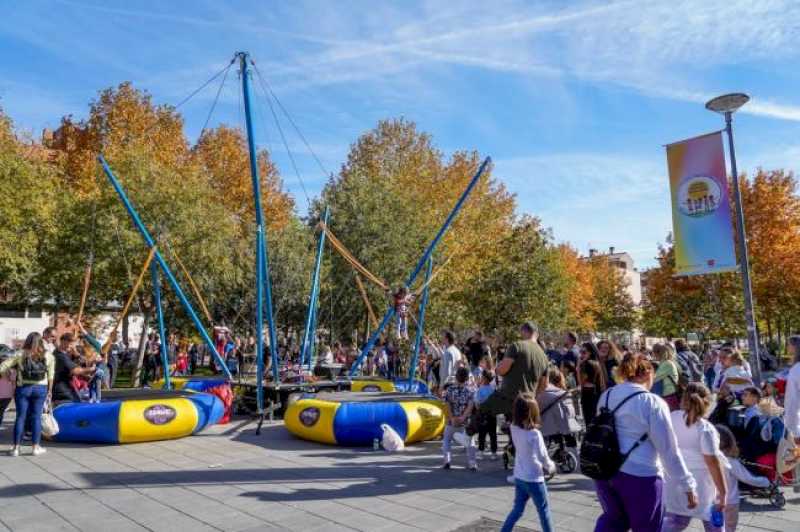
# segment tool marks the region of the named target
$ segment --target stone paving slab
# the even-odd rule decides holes
[[[292,438],[280,423],[265,426],[260,436],[254,435],[255,423],[239,418],[227,426],[213,427],[203,434],[179,440],[117,446],[49,444],[47,455],[32,458],[27,447],[19,459],[0,455],[0,531],[180,531],[348,531],[393,532],[432,531],[486,532],[498,530],[511,506],[513,488],[506,483],[501,461],[482,460],[477,474],[464,469],[464,457],[456,453],[453,471],[441,471],[440,443],[429,442],[409,447],[405,452],[395,454],[318,445]],[[579,475],[557,476],[548,486],[556,530],[592,531],[599,509],[590,481]],[[782,511],[771,508],[766,500],[743,501],[739,530],[788,532],[800,529],[800,495],[786,488],[787,506]],[[530,505],[516,530],[539,530],[535,509]],[[0,444],[6,446],[10,438],[10,424],[0,428]],[[690,530],[702,530],[695,524]]]

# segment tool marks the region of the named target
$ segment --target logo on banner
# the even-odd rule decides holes
[[[681,183],[678,190],[678,202],[679,210],[685,215],[694,218],[701,218],[713,214],[722,202],[722,191],[715,179],[707,176],[694,176],[684,179]]]

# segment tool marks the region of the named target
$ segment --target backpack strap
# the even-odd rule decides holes
[[[631,394],[620,402],[611,412],[612,415],[616,413],[616,411],[620,409],[626,402],[636,396],[644,394],[650,392],[644,391],[639,391]],[[608,399],[611,393],[607,393],[606,407],[608,407]]]
[[[633,445],[628,451],[622,454],[622,460],[621,464],[623,464],[634,450],[649,437],[646,431]],[[650,393],[646,391],[639,391],[629,395],[619,404],[611,411],[612,415],[627,402],[627,401],[636,396],[648,393]]]
[[[647,433],[644,433],[633,445],[626,453],[622,454],[623,462],[624,463],[632,452],[642,443],[647,439],[648,435]]]

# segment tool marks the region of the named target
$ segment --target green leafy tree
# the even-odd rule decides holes
[[[36,289],[34,280],[43,266],[40,259],[41,249],[56,227],[56,175],[39,154],[30,155],[30,150],[17,141],[11,121],[0,109],[0,301],[12,304],[24,305],[36,299],[41,299],[43,294]]]

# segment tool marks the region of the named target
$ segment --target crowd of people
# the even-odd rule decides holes
[[[790,337],[787,350],[792,362],[783,393],[772,379],[757,386],[746,358],[730,343],[705,347],[698,356],[684,340],[656,344],[649,348],[620,348],[611,340],[579,342],[576,334],[567,332],[559,349],[540,340],[535,324],[525,322],[520,329],[521,339],[495,354],[479,332],[458,347],[451,332],[444,333],[440,344],[428,343],[429,362],[421,368],[433,390],[441,395],[447,406],[447,422],[442,445],[444,469],[451,469],[453,440],[464,445],[469,470],[478,471],[478,451],[492,459],[497,457],[498,415],[502,415],[514,454],[515,499],[502,530],[511,530],[522,515],[528,499],[534,501],[543,531],[553,530],[545,479],[555,471],[554,454],[562,450],[576,463],[591,469],[591,450],[579,451],[579,440],[598,436],[598,428],[607,428],[610,416],[620,466],[605,478],[595,478],[595,489],[603,511],[596,524],[597,531],[681,531],[698,519],[707,531],[733,531],[737,528],[739,508],[739,482],[762,489],[777,481],[776,461],[784,459],[791,470],[800,453],[790,448],[800,444],[800,336]],[[778,457],[781,438],[788,444],[789,455]],[[610,457],[610,445],[599,456]]]
[[[738,522],[739,482],[763,488],[776,481],[776,463],[797,460],[800,443],[800,335],[789,338],[788,351],[792,364],[784,383],[755,382],[748,361],[733,343],[705,346],[698,356],[684,340],[654,344],[649,348],[620,346],[608,339],[581,342],[575,333],[566,333],[559,345],[541,340],[536,324],[527,321],[519,328],[520,340],[499,347],[477,331],[460,343],[454,333],[445,330],[438,340],[425,339],[417,373],[446,404],[447,422],[442,441],[443,469],[452,469],[453,442],[465,447],[468,468],[477,472],[479,455],[493,461],[502,453],[513,462],[514,503],[502,530],[511,530],[522,515],[529,498],[535,503],[543,530],[553,530],[546,480],[564,460],[585,469],[584,473],[595,480],[595,489],[602,508],[596,531],[682,531],[696,518],[707,531],[735,530]],[[11,456],[18,456],[25,433],[30,433],[33,455],[43,454],[41,416],[51,403],[63,401],[100,401],[103,389],[112,387],[126,352],[115,333],[103,344],[82,327],[59,334],[50,326],[41,333],[30,333],[20,349],[0,363],[0,422],[13,397],[16,409]],[[198,346],[170,335],[164,350],[156,333],[146,340],[143,385],[161,377],[163,356],[172,375],[192,374],[208,356]],[[215,347],[234,376],[244,369],[255,348],[253,339],[236,338],[227,328],[214,329]],[[363,373],[391,378],[407,374],[396,342],[390,339],[377,345],[363,367]],[[609,467],[593,463],[589,445],[611,418],[614,443],[608,448],[619,455],[618,467],[603,478],[591,471]],[[351,367],[360,355],[355,347],[336,343],[318,346],[315,365]],[[281,345],[281,365],[289,367],[300,363],[297,346]],[[777,447],[788,441],[792,455],[780,456]],[[500,450],[497,436],[506,433],[510,444]],[[209,367],[221,371],[217,361],[208,355]]]

